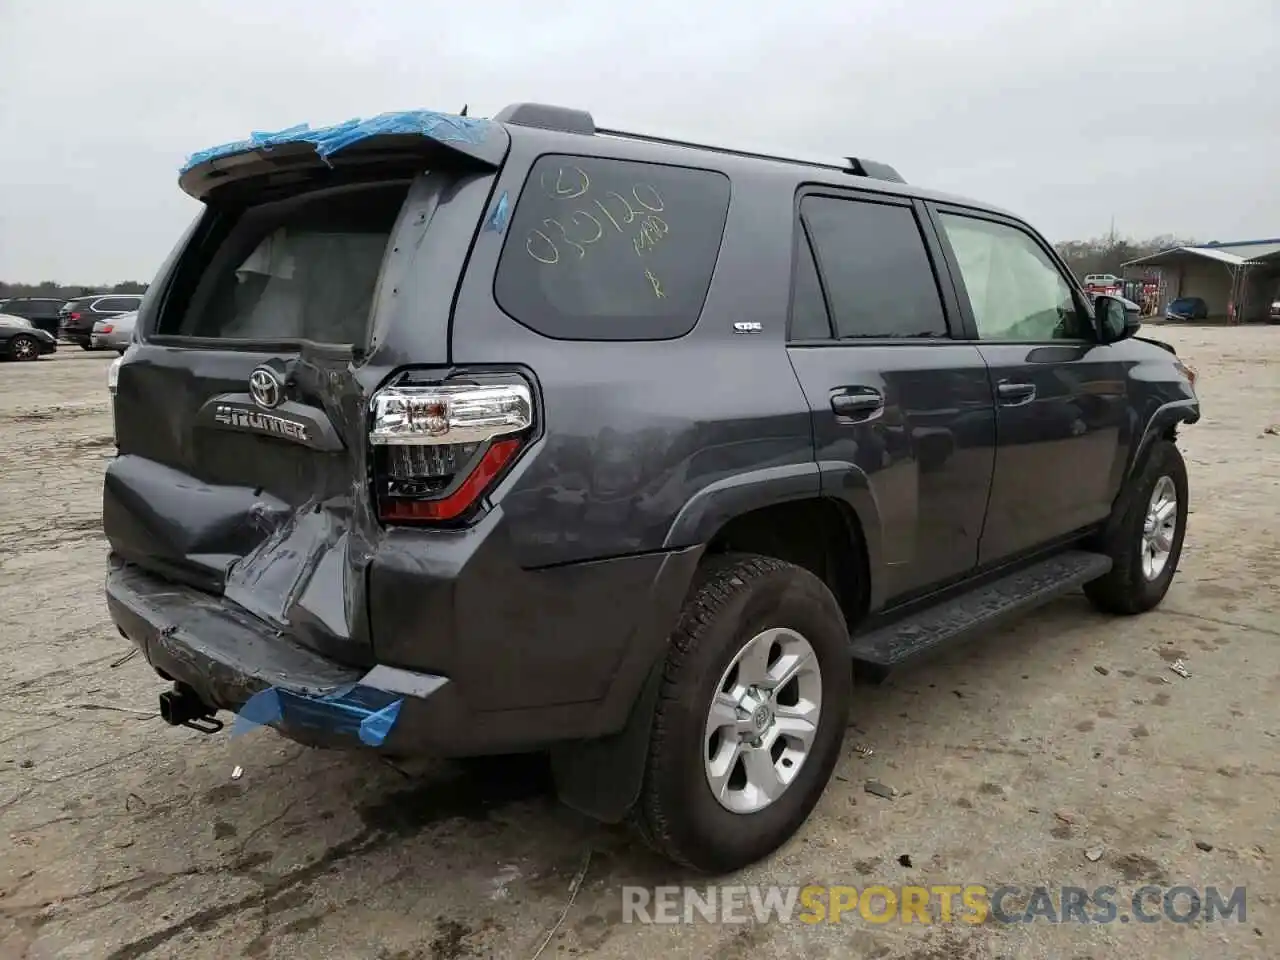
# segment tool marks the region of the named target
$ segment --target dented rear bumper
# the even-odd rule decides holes
[[[500,730],[480,731],[450,679],[381,665],[365,670],[342,665],[298,644],[225,599],[166,581],[113,557],[108,570],[106,589],[109,610],[115,624],[164,678],[187,687],[211,707],[237,713],[237,727],[270,725],[286,736],[314,745],[337,747],[374,747],[391,754],[467,755],[505,749]]]

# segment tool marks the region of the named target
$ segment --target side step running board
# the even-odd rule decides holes
[[[1109,572],[1113,561],[1104,555],[1082,551],[1068,551],[1020,570],[972,591],[850,639],[854,661],[884,669],[894,667],[943,645],[988,630],[1007,619],[1014,618]]]

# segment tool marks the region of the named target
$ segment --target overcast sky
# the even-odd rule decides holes
[[[318,125],[395,109],[425,107],[490,115],[510,101],[531,100],[588,108],[600,124],[837,156],[862,155],[893,164],[908,181],[980,198],[1024,214],[1054,241],[1118,231],[1135,236],[1169,233],[1210,241],[1280,236],[1280,9],[1277,0],[1168,0],[1095,5],[1082,0],[919,0],[897,3],[856,0],[650,0],[646,4],[520,0],[361,0],[0,0],[0,279],[93,283],[150,277],[197,207],[175,184],[184,156],[203,147],[303,121]]]

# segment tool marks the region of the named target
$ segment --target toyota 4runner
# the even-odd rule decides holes
[[[115,385],[118,454],[105,473],[103,521],[111,552],[105,590],[113,621],[168,683],[160,704],[165,720],[215,731],[219,710],[307,743],[455,757],[547,750],[562,800],[603,821],[629,820],[666,856],[707,871],[729,870],[766,856],[797,831],[820,797],[839,755],[854,684],[1079,587],[1102,610],[1135,615],[1162,601],[1179,560],[1189,499],[1175,430],[1200,418],[1192,373],[1167,346],[1143,339],[1117,299],[1087,297],[1046,241],[1013,214],[906,185],[890,167],[865,160],[819,164],[599,128],[580,110],[521,103],[489,119],[419,112],[262,135],[192,156],[179,182],[204,208],[151,285]]]

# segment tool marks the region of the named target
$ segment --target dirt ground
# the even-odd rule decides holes
[[[37,364],[0,367],[0,838],[0,957],[97,958],[179,957],[531,958],[554,929],[541,957],[879,957],[954,960],[985,958],[1264,957],[1280,956],[1280,741],[1280,436],[1266,430],[1280,423],[1280,327],[1157,330],[1200,370],[1205,419],[1182,436],[1191,476],[1193,514],[1181,569],[1162,608],[1138,619],[1106,619],[1076,596],[859,696],[837,775],[812,819],[783,851],[730,883],[1114,885],[1126,892],[1145,882],[1248,888],[1245,923],[961,925],[783,924],[645,926],[622,923],[622,886],[695,883],[645,852],[622,830],[599,827],[556,805],[536,764],[517,764],[502,778],[442,765],[402,771],[364,755],[304,750],[263,729],[236,739],[167,727],[155,716],[161,683],[110,626],[101,594],[100,475],[112,450],[105,380],[108,357],[67,349]],[[872,777],[899,790],[896,800],[864,792]],[[569,909],[571,885],[585,862],[587,869]],[[1181,657],[1190,679],[1169,669]]]

